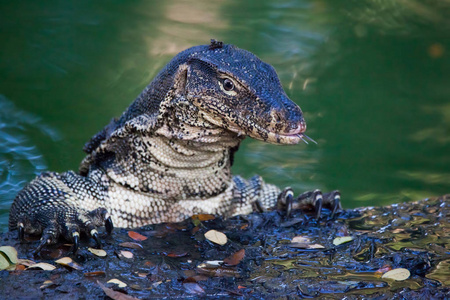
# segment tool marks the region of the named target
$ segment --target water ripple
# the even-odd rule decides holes
[[[47,169],[47,165],[42,155],[32,141],[32,137],[37,134],[49,139],[54,142],[60,140],[60,136],[56,130],[43,123],[41,119],[37,116],[19,109],[12,102],[2,95],[0,95],[0,194],[0,231],[6,230],[9,208],[15,196],[25,184],[38,174]]]

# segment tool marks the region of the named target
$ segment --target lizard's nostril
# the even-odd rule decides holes
[[[291,123],[287,129],[288,129],[287,134],[291,135],[303,133],[306,129],[306,122],[303,120],[301,120],[300,123]]]

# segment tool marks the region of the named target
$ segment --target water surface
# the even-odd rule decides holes
[[[63,1],[38,2],[34,1],[2,2],[0,12],[0,79],[0,230],[6,229],[9,206],[18,190],[42,170],[62,171],[77,168],[84,155],[81,150],[84,144],[112,118],[119,116],[165,64],[178,52],[193,45],[208,43],[210,38],[216,38],[253,52],[276,68],[289,97],[303,108],[308,126],[308,134],[318,141],[319,145],[277,146],[247,139],[237,154],[234,172],[248,177],[259,173],[267,181],[282,186],[291,186],[298,192],[311,189],[342,190],[344,207],[383,205],[396,202],[417,200],[450,192],[450,86],[449,82],[450,54],[450,4],[446,1],[347,1],[343,4],[328,0],[324,1],[197,1],[193,3],[186,1],[111,1],[107,3],[78,0],[76,4]]]

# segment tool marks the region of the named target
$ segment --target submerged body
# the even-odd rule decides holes
[[[37,177],[18,194],[11,208],[9,225],[11,230],[19,228],[19,234],[43,234],[43,243],[52,244],[60,236],[70,239],[81,231],[96,235],[95,228],[102,225],[110,217],[115,225],[121,227],[135,227],[155,223],[180,221],[194,214],[204,213],[230,216],[249,213],[256,207],[275,207],[280,191],[276,186],[264,183],[258,175],[247,181],[230,173],[234,155],[242,139],[248,136],[271,143],[284,144],[297,144],[302,138],[306,128],[301,109],[287,97],[273,68],[249,52],[233,46],[212,41],[211,45],[193,47],[178,54],[157,76],[118,120],[114,120],[88,142],[84,149],[88,154],[81,164],[79,174],[70,171],[60,174],[48,172]]]

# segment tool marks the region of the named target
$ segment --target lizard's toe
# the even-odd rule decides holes
[[[277,204],[277,210],[283,210],[286,212],[286,216],[289,217],[292,210],[313,210],[315,213],[315,218],[318,219],[320,218],[322,213],[323,207],[330,208],[331,210],[331,218],[333,218],[338,210],[342,209],[340,199],[340,191],[335,191],[324,194],[319,190],[309,191],[299,195],[299,196],[294,199],[293,196],[293,192],[291,188],[286,188],[279,194]]]

